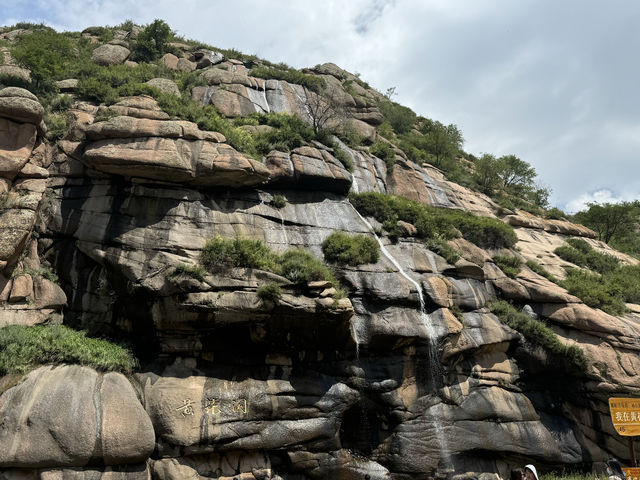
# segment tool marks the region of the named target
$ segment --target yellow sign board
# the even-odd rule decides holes
[[[609,405],[612,422],[615,429],[620,435],[627,436],[635,436],[640,435],[640,399],[626,398],[609,398]]]
[[[624,468],[623,466],[622,470],[624,471],[627,480],[640,480],[640,468]]]

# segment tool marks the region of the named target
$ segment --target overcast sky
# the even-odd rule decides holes
[[[177,34],[223,48],[232,48],[276,62],[282,61],[297,68],[332,62],[354,73],[382,92],[396,86],[396,101],[413,109],[416,113],[447,123],[454,123],[464,132],[465,150],[471,153],[515,154],[535,167],[541,183],[553,190],[551,204],[572,212],[588,201],[614,201],[640,198],[640,168],[637,160],[640,143],[640,28],[640,2],[628,0],[325,0],[318,1],[250,0],[0,0],[0,25],[10,25],[20,21],[44,22],[58,30],[80,30],[93,25],[116,25],[128,19],[144,25],[158,18],[165,20]]]

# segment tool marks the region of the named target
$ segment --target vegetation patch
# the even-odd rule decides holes
[[[417,236],[424,239],[439,238],[446,240],[459,236],[458,231],[466,239],[482,248],[509,248],[515,245],[517,238],[512,228],[503,222],[493,218],[476,216],[463,211],[433,207],[398,196],[371,192],[350,195],[350,201],[362,215],[372,216],[382,223],[384,228],[388,230],[393,229],[399,219],[412,224],[417,228]]]
[[[593,308],[598,308],[612,315],[623,315],[627,310],[625,303],[628,293],[622,291],[620,281],[627,276],[621,275],[617,277],[612,277],[608,275],[600,275],[577,269],[568,269],[566,278],[558,283],[571,294],[576,296],[582,300],[585,304]],[[640,293],[640,283],[636,280],[635,291],[631,294],[637,297]]]
[[[542,347],[546,350],[557,355],[565,361],[567,367],[572,367],[577,370],[584,371],[588,365],[588,361],[582,349],[576,345],[564,345],[550,327],[543,322],[518,311],[513,305],[503,300],[488,303],[491,312],[497,316],[502,323],[519,332],[528,340],[533,343]]]
[[[491,258],[497,266],[508,276],[511,278],[515,278],[520,272],[522,268],[523,263],[521,259],[515,256],[501,255],[495,255]]]
[[[567,245],[560,246],[554,252],[561,258],[569,262],[582,267],[588,268],[596,272],[603,274],[612,272],[619,268],[620,264],[619,260],[615,257],[595,251],[587,242],[582,239],[577,238],[573,238],[566,241]]]
[[[205,245],[201,254],[201,261],[204,268],[211,272],[218,272],[233,267],[254,268],[273,272],[277,273],[279,268],[278,255],[270,250],[262,241],[238,236],[232,239],[223,238],[219,235],[208,240]]]
[[[274,194],[270,202],[270,205],[275,208],[280,209],[286,206],[287,202],[286,198],[284,195],[278,194]]]
[[[213,273],[219,273],[229,268],[236,267],[255,268],[278,274],[295,283],[301,283],[320,280],[327,281],[337,288],[339,283],[329,268],[320,260],[304,249],[290,249],[281,254],[272,251],[261,241],[238,236],[231,238],[224,238],[217,236],[207,241],[201,255],[201,262],[206,270]]]
[[[279,302],[282,295],[282,291],[279,285],[274,283],[269,283],[258,288],[257,293],[258,297],[265,301]]]
[[[533,260],[529,260],[524,264],[528,267],[534,272],[542,276],[555,283],[558,283],[558,280],[552,275],[541,265],[537,262]]]
[[[204,268],[200,265],[179,264],[171,270],[167,275],[167,279],[172,282],[176,282],[183,278],[192,278],[202,282],[205,280],[206,272]]]
[[[461,257],[458,251],[450,245],[444,239],[437,237],[431,238],[425,241],[425,244],[429,250],[430,250],[444,258],[449,264],[455,264]]]
[[[390,173],[395,163],[395,153],[392,147],[388,143],[381,141],[376,141],[371,145],[370,149],[370,153],[383,160],[387,168],[387,172]]]
[[[119,345],[104,340],[86,337],[85,333],[76,331],[63,326],[51,325],[30,327],[14,325],[0,328],[0,375],[12,373],[24,373],[41,365],[66,363],[84,365],[103,371],[117,371],[129,373],[137,366],[137,361],[127,349]]]
[[[335,232],[326,237],[322,244],[322,250],[327,261],[355,266],[370,263],[375,263],[379,260],[380,250],[379,245],[375,239],[369,236],[361,234],[355,235],[351,235],[341,232]]]
[[[273,79],[285,81],[289,83],[301,85],[314,92],[319,93],[326,87],[326,83],[324,79],[318,76],[305,74],[284,64],[280,64],[276,66],[259,66],[252,68],[250,72],[252,76],[265,79]]]

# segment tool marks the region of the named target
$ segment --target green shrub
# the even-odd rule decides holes
[[[495,255],[491,258],[497,266],[508,276],[511,278],[515,278],[521,270],[523,262],[520,258],[514,256],[500,255]]]
[[[265,301],[278,302],[282,295],[282,291],[279,285],[274,283],[270,283],[262,286],[257,289],[257,293],[258,297]]]
[[[336,287],[338,283],[327,266],[320,260],[307,251],[302,249],[289,249],[280,258],[281,273],[284,277],[293,282],[298,283],[323,280],[331,282]]]
[[[545,218],[553,220],[560,220],[565,219],[566,215],[563,211],[556,207],[554,207],[545,211]]]
[[[320,93],[325,88],[326,84],[325,80],[321,77],[312,75],[305,74],[299,71],[283,65],[280,65],[276,67],[258,66],[251,69],[250,74],[255,77],[266,79],[275,79],[285,81],[289,83],[301,85],[316,93]]]
[[[172,32],[169,26],[163,20],[157,19],[145,27],[138,35],[131,56],[134,61],[150,62],[157,59],[167,52],[168,43],[172,36]]]
[[[275,208],[280,209],[286,206],[287,202],[286,197],[280,194],[274,194],[270,202],[270,205]]]
[[[202,282],[205,280],[206,272],[204,268],[200,265],[179,264],[171,270],[167,275],[167,279],[172,282],[176,282],[182,277],[192,278]]]
[[[417,228],[417,237],[425,239],[438,237],[445,240],[456,238],[458,230],[465,239],[483,248],[509,248],[515,245],[517,238],[512,228],[503,222],[495,218],[475,216],[469,213],[457,210],[434,207],[416,202],[403,197],[372,192],[368,192],[360,194],[353,194],[349,196],[350,201],[361,214],[372,216],[381,223],[386,230],[397,228],[397,221],[402,220],[412,224]]]
[[[333,232],[322,242],[322,250],[327,261],[355,266],[358,265],[377,262],[380,254],[380,249],[376,240],[372,237],[360,234],[358,235],[349,235],[342,232]]]
[[[62,138],[66,132],[67,128],[67,123],[65,115],[61,114],[45,114],[44,119],[45,123],[47,126],[47,132],[46,136],[48,140],[54,141],[58,140]]]
[[[41,268],[39,269],[26,268],[22,269],[17,269],[12,272],[12,278],[17,276],[26,274],[34,277],[40,276],[54,283],[58,284],[59,278],[49,267],[41,266]]]
[[[416,114],[409,108],[390,101],[382,101],[378,106],[385,119],[391,126],[396,133],[400,134],[409,132],[415,124],[417,120]]]
[[[567,244],[584,254],[588,253],[592,251],[592,247],[584,239],[578,238],[571,238],[566,240]]]
[[[631,303],[640,304],[640,265],[625,265],[614,271],[604,275],[606,282],[616,286],[618,292],[619,291],[624,302]]]
[[[315,136],[312,128],[302,121],[299,117],[285,113],[274,113],[255,115],[260,125],[267,125],[275,128],[263,133],[255,136],[255,142],[257,151],[262,154],[266,155],[272,150],[288,151],[302,146],[313,140]]]
[[[73,104],[73,98],[69,95],[66,94],[57,96],[52,102],[51,105],[51,110],[55,112],[62,112],[68,110]]]
[[[578,266],[585,267],[602,274],[613,272],[620,266],[619,260],[615,257],[611,255],[601,253],[594,250],[584,239],[573,238],[567,240],[567,245],[560,246],[554,252],[561,258]]]
[[[339,160],[348,172],[353,172],[354,168],[353,162],[350,156],[335,142],[327,142],[326,145],[332,148],[332,152],[334,157]]]
[[[449,264],[455,264],[461,257],[459,253],[452,246],[447,243],[447,241],[441,238],[436,237],[434,238],[428,239],[425,243],[428,249],[439,255],[445,259]]]
[[[370,149],[370,153],[383,160],[389,173],[392,169],[395,162],[395,153],[392,147],[388,143],[381,141],[376,141],[371,145]]]
[[[539,275],[544,277],[553,282],[557,283],[559,281],[555,277],[548,272],[544,267],[537,262],[533,260],[529,260],[526,262],[526,266]]]
[[[558,283],[571,294],[576,296],[582,300],[585,304],[593,308],[598,308],[612,315],[623,315],[627,310],[624,301],[623,293],[621,290],[621,286],[618,282],[610,280],[608,277],[590,273],[586,271],[577,269],[568,269],[566,279]]]
[[[583,351],[577,345],[566,346],[562,344],[555,333],[543,322],[530,317],[524,313],[520,312],[512,305],[505,301],[501,300],[489,303],[488,306],[493,314],[495,314],[500,320],[511,328],[518,331],[523,334],[526,339],[535,344],[539,345],[548,351],[558,355],[565,360],[566,366],[574,368],[579,371],[584,371],[588,365],[588,361]]]
[[[201,256],[201,263],[209,272],[218,272],[233,267],[255,268],[275,272],[279,271],[277,260],[277,255],[270,250],[261,240],[256,240],[238,236],[232,239],[228,239],[217,236],[208,240],[203,249]]]
[[[70,363],[89,366],[102,371],[118,371],[129,373],[137,366],[137,361],[128,350],[123,347],[104,340],[92,338],[87,338],[84,332],[75,331],[64,326],[50,325],[33,327],[17,326],[9,326],[0,328],[0,375],[11,373],[24,373],[41,365]]]

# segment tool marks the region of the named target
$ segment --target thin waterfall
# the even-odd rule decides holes
[[[266,93],[266,84],[267,80],[264,80],[263,83],[262,93],[264,101],[265,106],[266,108],[265,113],[269,114],[270,112],[270,107],[267,100]]]
[[[431,377],[433,384],[432,386],[435,391],[437,385],[436,381],[442,374],[440,363],[437,357],[437,335],[430,318],[425,309],[425,302],[423,292],[420,284],[410,277],[386,248],[374,230],[372,226],[357,210],[353,205],[349,203],[358,216],[363,222],[374,236],[384,256],[395,266],[399,273],[413,285],[418,293],[420,305],[420,318],[429,338],[429,348],[428,352]],[[441,420],[437,414],[432,416],[437,441],[440,448],[441,459],[444,461],[445,465],[450,465],[449,450]]]
[[[284,218],[280,209],[275,208],[281,220],[281,230],[283,234],[285,242],[285,245],[289,245],[289,242],[284,223]]]

